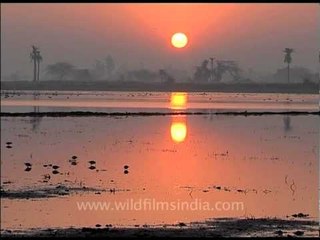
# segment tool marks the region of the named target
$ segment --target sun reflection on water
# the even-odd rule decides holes
[[[182,142],[186,139],[187,133],[187,127],[186,120],[185,118],[183,119],[173,119],[171,125],[171,137],[174,142],[178,143]]]
[[[186,108],[187,100],[187,93],[181,92],[173,92],[175,93],[171,93],[170,106],[171,109],[184,109]]]
[[[173,116],[172,119],[170,131],[171,135],[171,138],[174,142],[179,143],[184,142],[187,136],[187,129],[186,116]],[[170,106],[170,108],[175,110],[186,109],[187,101],[187,93],[181,92],[173,92],[175,93],[171,93]]]

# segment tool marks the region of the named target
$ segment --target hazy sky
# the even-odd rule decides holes
[[[6,75],[18,70],[31,76],[33,66],[28,57],[33,44],[39,46],[44,57],[43,66],[59,61],[68,61],[81,68],[91,68],[96,60],[111,54],[117,63],[132,68],[143,66],[147,68],[157,69],[169,66],[186,69],[190,71],[204,59],[212,56],[224,60],[237,60],[244,69],[251,68],[257,71],[276,71],[276,69],[284,66],[282,50],[286,47],[293,47],[296,51],[293,55],[293,65],[302,65],[317,71],[320,37],[319,4],[256,4],[252,3],[242,4],[166,4],[162,3],[148,4],[83,4],[72,3],[58,4],[1,4],[1,65],[2,75]],[[170,39],[174,32],[185,32],[189,39],[188,47],[181,49],[177,49],[171,46]]]

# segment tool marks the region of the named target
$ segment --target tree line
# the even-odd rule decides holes
[[[112,57],[109,54],[107,57],[101,60],[96,60],[93,69],[79,69],[67,62],[59,62],[47,65],[45,69],[45,74],[51,76],[56,80],[66,80],[67,76],[71,76],[75,79],[84,80],[95,80],[110,79],[114,78],[114,73],[116,68],[116,64]],[[229,74],[232,78],[234,82],[245,81],[247,80],[242,76],[242,71],[236,61],[226,60],[220,60],[213,57],[211,57],[202,61],[201,65],[197,66],[191,79],[195,82],[221,82],[225,75]],[[118,75],[116,80],[123,81],[127,80],[142,81],[151,81],[159,78],[161,82],[170,84],[175,82],[176,80],[166,69],[159,69],[158,73],[145,69],[139,69],[137,70],[132,70]],[[39,48],[33,45],[30,55],[30,58],[33,63],[33,81],[38,82],[40,81],[40,63],[44,61]],[[290,83],[290,68],[292,61],[292,54],[295,50],[292,48],[286,48],[283,50],[284,54],[284,61],[287,65],[287,82]],[[320,52],[319,54],[319,63],[320,61]]]

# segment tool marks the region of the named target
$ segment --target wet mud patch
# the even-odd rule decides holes
[[[139,225],[130,227],[114,227],[108,224],[97,224],[91,227],[75,228],[37,229],[19,230],[1,230],[1,235],[4,237],[31,236],[36,237],[120,237],[232,237],[236,236],[251,237],[317,237],[319,233],[319,227],[317,221],[297,220],[286,220],[274,218],[245,219],[233,218],[223,218],[219,219],[214,219],[203,222],[193,222],[188,224],[179,222],[179,223],[172,225],[155,226],[151,225],[141,226]]]
[[[101,194],[101,192],[112,192],[130,191],[127,189],[114,189],[116,188],[108,189],[101,189],[90,187],[73,187],[61,185],[57,185],[59,186],[54,186],[39,188],[28,189],[14,190],[7,190],[1,189],[1,193],[0,198],[5,199],[32,199],[51,198],[56,197],[67,196],[72,194],[89,193],[96,193]]]
[[[291,115],[295,116],[302,115],[320,115],[320,111],[257,111],[233,111],[211,112],[177,112],[104,112],[82,111],[71,111],[67,112],[1,112],[0,117],[67,117],[104,116],[115,117],[126,116],[124,117],[133,116],[163,116],[186,115],[221,115],[242,116],[252,116],[275,115]]]

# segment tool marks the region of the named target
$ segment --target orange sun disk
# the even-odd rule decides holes
[[[188,38],[187,38],[186,34],[179,32],[177,33],[175,33],[171,38],[171,44],[176,48],[182,48],[186,46],[188,42]]]

